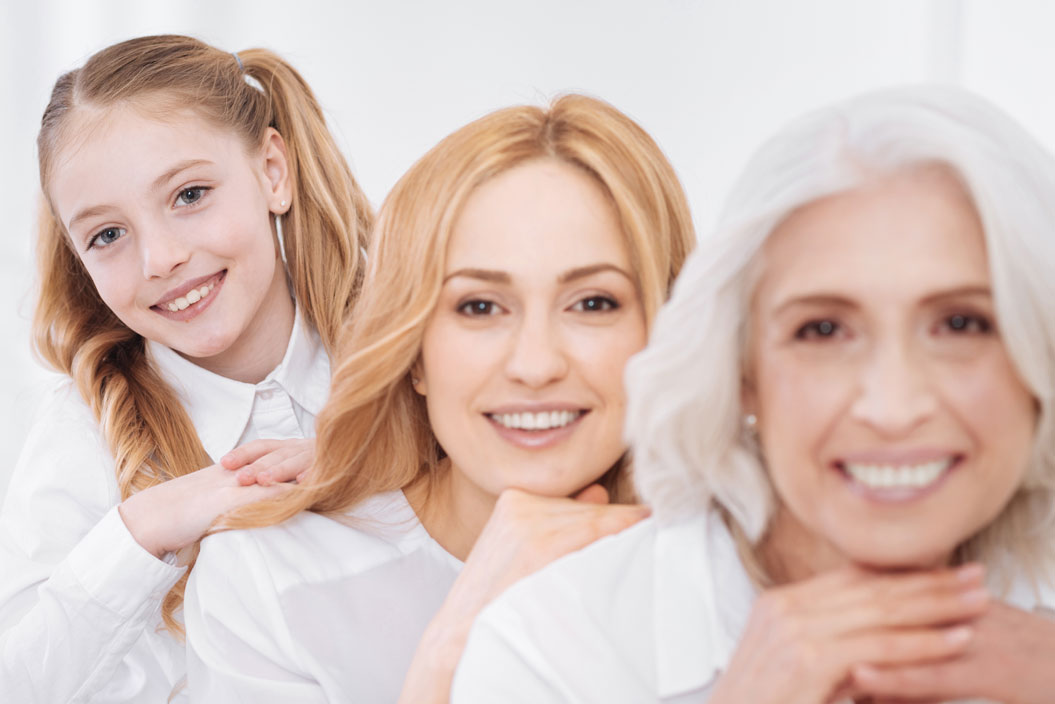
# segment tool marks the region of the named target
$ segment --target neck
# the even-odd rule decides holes
[[[450,554],[464,562],[467,558],[493,511],[497,496],[488,493],[471,482],[445,458],[434,481],[421,480],[404,490],[409,502],[428,533]]]

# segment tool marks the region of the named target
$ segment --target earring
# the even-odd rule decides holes
[[[284,243],[284,237],[281,223],[282,219],[280,215],[276,214],[275,213],[274,218],[276,234],[279,246],[281,258],[284,265],[287,263],[286,253]]]
[[[757,423],[757,417],[754,413],[744,414],[743,423],[746,429],[753,431],[756,429]]]
[[[280,204],[281,207],[286,207],[287,202],[284,200],[282,200]]]
[[[416,377],[411,377],[412,386],[417,386],[420,382],[420,380]]]

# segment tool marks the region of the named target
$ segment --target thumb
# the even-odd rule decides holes
[[[609,503],[609,495],[607,490],[602,486],[598,484],[591,484],[577,493],[572,498],[576,501],[583,503],[604,505]]]

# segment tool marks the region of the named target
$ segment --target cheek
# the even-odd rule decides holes
[[[1005,472],[1010,468],[1025,468],[1033,440],[1037,418],[1036,402],[1018,376],[1005,354],[993,354],[966,367],[946,367],[934,374],[943,396],[955,415],[959,418],[981,454],[997,461]]]
[[[812,457],[834,426],[847,410],[856,372],[850,366],[830,361],[804,360],[796,357],[793,353],[774,352],[760,354],[756,359],[756,410],[763,449],[769,465],[778,469],[787,465],[796,466],[805,458]]]

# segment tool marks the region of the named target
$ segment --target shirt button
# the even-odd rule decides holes
[[[266,401],[270,400],[274,396],[274,391],[270,390],[263,390],[259,392],[258,391],[258,395],[261,400]]]

